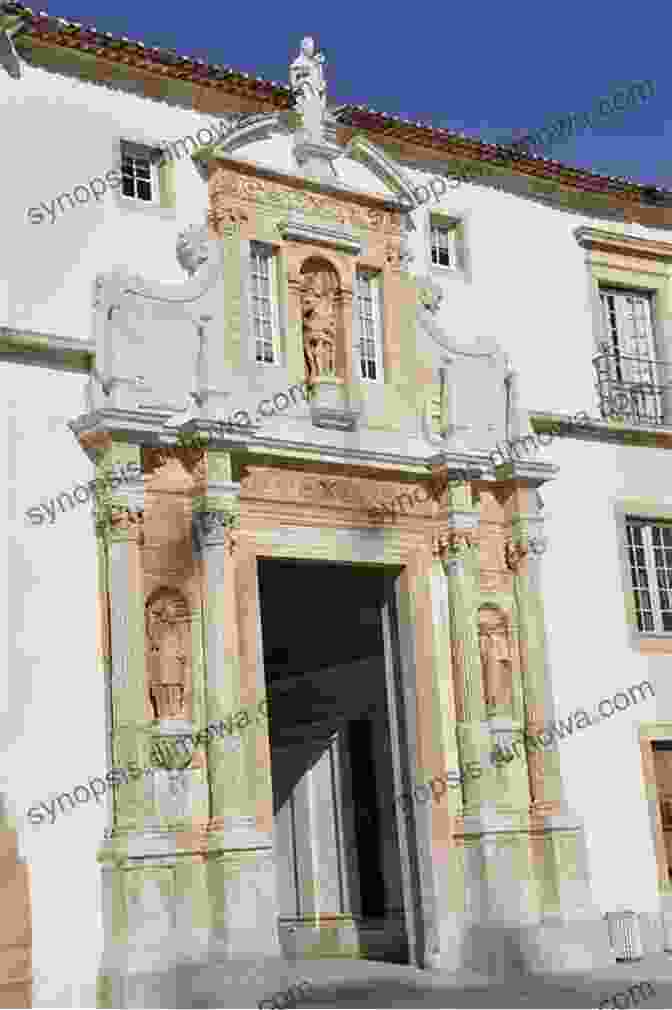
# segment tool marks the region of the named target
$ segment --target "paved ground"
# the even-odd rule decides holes
[[[211,963],[205,967],[180,965],[177,978],[177,999],[169,994],[175,991],[173,981],[157,975],[141,977],[136,999],[127,1005],[139,1007],[222,1009],[256,1007],[258,1002],[286,992],[289,986],[304,978],[312,981],[312,989],[303,1000],[280,1005],[301,1007],[344,1008],[372,1007],[378,1009],[411,1007],[454,1008],[492,1008],[496,1010],[519,1007],[542,1008],[593,1008],[619,994],[617,1003],[605,1002],[604,1006],[641,1006],[649,1010],[672,1009],[672,955],[649,955],[639,963],[611,967],[594,976],[560,975],[553,977],[528,976],[502,981],[467,973],[456,975],[426,972],[406,966],[340,959],[288,962],[277,958],[260,960]],[[647,998],[636,992],[634,1003],[627,993],[628,986],[639,981],[651,982],[656,994]]]

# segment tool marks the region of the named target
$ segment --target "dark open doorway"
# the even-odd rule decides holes
[[[389,602],[390,577],[379,568],[329,563],[259,560],[259,582],[265,674],[270,704],[270,732],[281,943],[287,956],[354,956],[409,963],[408,911],[395,799],[399,774],[398,733],[391,731],[389,658],[382,617]]]

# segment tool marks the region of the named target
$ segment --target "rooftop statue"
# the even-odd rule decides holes
[[[326,105],[326,84],[324,73],[325,56],[321,52],[316,53],[314,40],[310,36],[302,39],[300,55],[290,64],[290,84],[295,100],[297,109],[302,116],[304,128],[313,140],[321,138],[323,130],[322,123]]]

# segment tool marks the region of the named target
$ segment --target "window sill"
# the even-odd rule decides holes
[[[655,633],[649,632],[645,633],[633,632],[632,639],[632,645],[638,651],[643,654],[650,655],[672,655],[672,632],[666,632]]]
[[[430,264],[430,275],[436,275],[437,277],[448,278],[454,278],[466,280],[466,273],[464,269],[460,267],[445,267],[433,264]]]
[[[141,212],[153,217],[157,217],[167,220],[176,220],[176,208],[166,207],[154,202],[140,200],[122,195],[117,191],[115,195],[118,206],[123,210],[127,210]]]

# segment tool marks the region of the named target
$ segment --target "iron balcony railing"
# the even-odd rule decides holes
[[[592,359],[597,377],[596,385],[602,418],[614,417],[639,425],[672,425],[672,362],[634,355],[624,354],[607,343],[601,343],[601,352]]]

